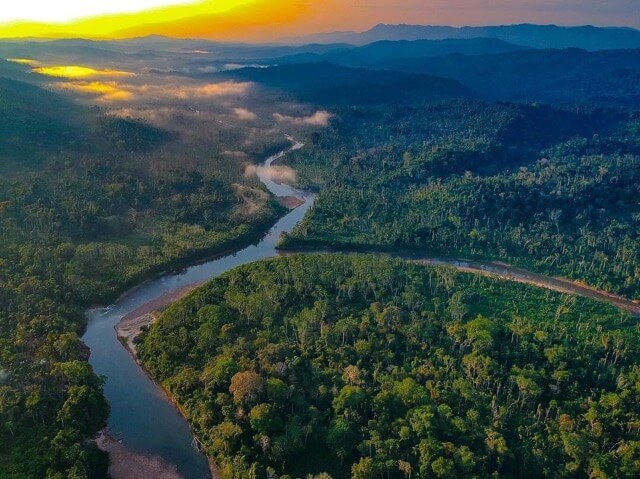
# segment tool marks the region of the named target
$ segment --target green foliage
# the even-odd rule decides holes
[[[88,352],[78,338],[84,324],[83,308],[111,300],[118,294],[155,273],[234,248],[259,236],[281,211],[256,184],[232,185],[230,180],[243,181],[241,168],[227,173],[227,180],[203,168],[168,165],[155,155],[159,146],[176,140],[164,132],[139,122],[103,117],[97,112],[69,103],[53,93],[0,78],[0,156],[5,167],[0,172],[0,410],[0,478],[105,478],[107,459],[87,440],[106,424],[109,408],[102,393],[102,382],[87,363]],[[228,380],[237,370],[235,364],[213,364],[209,374],[213,384]],[[174,385],[188,391],[193,379],[186,372]]]
[[[637,400],[640,331],[635,320],[605,305],[526,286],[460,273],[443,267],[427,268],[401,262],[354,255],[298,255],[256,263],[236,269],[210,282],[167,310],[144,337],[139,349],[144,366],[168,389],[181,406],[208,452],[220,466],[222,477],[303,477],[324,471],[335,478],[482,477],[637,477],[637,428],[640,412]],[[200,342],[200,333],[209,324],[217,333]],[[190,378],[188,389],[183,386],[185,376]]]
[[[632,297],[640,297],[640,225],[638,190],[640,179],[639,121],[637,114],[591,109],[564,111],[547,107],[473,103],[458,101],[397,110],[392,108],[341,110],[331,130],[324,133],[322,141],[300,152],[290,163],[302,172],[304,182],[324,186],[310,214],[284,242],[285,246],[325,245],[413,250],[425,255],[447,255],[505,260],[540,272],[565,276]]]

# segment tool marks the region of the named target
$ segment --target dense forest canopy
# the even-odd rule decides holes
[[[254,180],[243,177],[243,165],[184,144],[178,136],[137,120],[107,116],[42,89],[12,80],[0,80],[0,232],[0,477],[13,479],[34,478],[105,478],[107,461],[87,439],[104,426],[110,408],[102,394],[102,384],[86,361],[90,352],[77,338],[84,325],[83,308],[110,299],[154,273],[233,248],[257,238],[283,211]],[[183,152],[169,159],[158,153],[182,148]],[[188,154],[197,167],[175,161]]]
[[[463,100],[405,107],[340,109],[330,129],[317,137],[317,141],[286,161],[301,172],[303,184],[323,186],[317,201],[308,216],[284,242],[287,247],[313,245],[409,249],[431,255],[467,256],[505,260],[547,273],[563,275],[636,298],[640,296],[640,226],[639,181],[640,177],[639,120],[637,113],[584,107],[568,110],[533,105],[491,104]]]
[[[109,42],[81,40],[2,42],[0,66],[0,477],[10,479],[106,479],[107,459],[90,440],[108,419],[109,407],[81,340],[85,308],[106,301],[152,275],[257,240],[284,210],[252,175],[254,163],[287,145],[284,132],[304,142],[306,146],[283,161],[297,172],[299,186],[320,191],[314,208],[281,246],[388,250],[500,260],[640,299],[640,38],[635,30],[522,26],[477,29],[381,25],[366,33],[335,35],[366,45],[243,45],[151,37]],[[180,404],[210,456],[220,465],[223,479],[255,477],[354,479],[432,477],[640,477],[638,320],[594,302],[480,277],[363,256],[294,256],[243,267],[215,280],[172,307],[138,340],[142,363]],[[37,75],[30,65],[93,65],[96,83]],[[122,92],[119,103],[91,92],[93,87]],[[100,78],[113,69],[122,76]]]
[[[164,312],[155,326],[141,340],[139,350],[143,363],[180,404],[209,453],[219,463],[222,478],[271,477],[290,478],[325,472],[335,478],[484,477],[636,477],[640,472],[638,432],[638,321],[603,305],[534,288],[457,272],[448,268],[429,268],[359,255],[299,255],[251,264],[217,278]]]

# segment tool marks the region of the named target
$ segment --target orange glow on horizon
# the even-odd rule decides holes
[[[152,35],[160,35],[179,38],[197,38],[228,41],[269,41],[321,32],[348,30],[365,30],[379,23],[397,24],[401,23],[460,26],[465,25],[488,25],[522,23],[573,25],[589,24],[640,27],[640,19],[632,14],[632,7],[621,1],[615,8],[594,5],[602,0],[584,0],[590,6],[570,10],[561,8],[553,2],[545,2],[544,8],[537,5],[538,0],[461,0],[457,3],[443,0],[380,0],[372,1],[336,0],[192,0],[176,0],[177,4],[130,13],[117,13],[58,23],[45,23],[32,21],[0,23],[0,38],[63,38],[120,39]],[[134,1],[128,10],[135,8]],[[65,18],[74,15],[72,10]]]
[[[308,33],[323,28],[328,20],[344,13],[343,0],[326,0],[321,3],[292,0],[200,0],[191,3],[133,13],[114,14],[82,19],[65,23],[18,22],[0,23],[0,38],[59,38],[118,39],[138,37],[156,34],[179,38],[198,38],[245,41],[272,39],[287,35]]]
[[[16,38],[33,37],[52,38],[75,37],[103,39],[115,39],[125,37],[127,31],[141,29],[147,34],[156,33],[156,29],[164,25],[177,23],[181,25],[188,24],[191,18],[209,17],[214,23],[209,27],[215,32],[215,18],[231,10],[260,2],[262,0],[194,0],[188,3],[183,2],[172,6],[151,9],[139,12],[119,13],[84,18],[67,22],[57,22],[47,23],[31,21],[19,21],[0,23],[0,38]]]

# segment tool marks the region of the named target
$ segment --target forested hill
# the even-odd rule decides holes
[[[361,45],[383,40],[412,40],[427,39],[431,40],[452,39],[494,38],[520,45],[536,48],[580,48],[592,50],[640,48],[640,31],[632,28],[605,28],[590,26],[567,27],[554,25],[523,24],[515,25],[453,27],[449,26],[380,24],[367,31],[361,33],[349,32],[340,32],[308,36],[297,40],[302,43],[327,43],[342,42]]]
[[[85,323],[83,309],[111,299],[152,274],[253,241],[282,213],[282,209],[244,175],[243,165],[210,153],[221,145],[195,145],[146,123],[106,116],[37,87],[12,80],[0,79],[0,473],[2,479],[105,479],[108,459],[88,440],[105,424],[110,409],[102,393],[102,380],[95,376],[87,360],[89,352],[78,337]]]
[[[37,158],[39,151],[61,150],[72,147],[86,132],[86,127],[81,120],[82,109],[70,101],[48,91],[26,83],[5,78],[0,78],[0,156],[5,164],[0,171],[6,171],[7,162],[12,162],[20,159],[24,162],[34,164],[43,158]]]
[[[363,108],[338,110],[331,129],[287,162],[300,171],[306,185],[321,185],[321,192],[311,212],[285,241],[285,246],[318,245],[416,250],[426,255],[487,258],[511,262],[540,272],[565,276],[640,299],[640,194],[639,115],[587,108],[567,111],[546,107],[459,101],[399,108]]]
[[[543,49],[539,50],[519,48],[487,39],[471,40],[378,42],[359,48],[341,49],[318,55],[303,55],[270,60],[271,63],[328,62],[350,67],[364,67],[375,70],[388,70],[420,75],[429,75],[455,80],[479,96],[492,100],[573,104],[594,104],[624,107],[637,107],[640,103],[640,49],[595,51],[591,52],[575,48],[565,49]],[[266,80],[270,77],[264,72],[262,77],[256,77],[256,81]],[[291,72],[295,72],[295,67],[290,65]]]
[[[451,55],[434,58],[390,60],[380,63],[378,67],[417,73],[436,75],[457,80],[463,84],[492,99],[519,101],[534,101],[556,104],[586,103],[627,107],[638,107],[640,103],[640,89],[638,81],[640,77],[640,50],[617,50],[592,52],[576,49],[558,50],[533,50],[492,55],[470,56]]]
[[[635,478],[640,474],[637,426],[640,413],[636,392],[640,384],[638,357],[640,340],[637,321],[601,304],[502,281],[459,273],[447,268],[427,268],[369,257],[335,256],[291,256],[241,267],[216,279],[168,309],[143,339],[139,347],[143,363],[180,404],[209,454],[217,460],[222,479],[256,477],[353,479],[427,477],[445,478],[598,477]]]
[[[25,82],[0,77],[0,170],[0,174],[14,176],[17,170],[37,169],[65,157],[68,162],[72,158],[91,156],[96,151],[113,159],[119,155],[131,153],[144,153],[165,144],[171,137],[169,133],[139,121],[108,116],[74,102],[51,91]]]
[[[319,63],[303,63],[273,66],[268,68],[246,68],[218,73],[210,76],[217,78],[256,82],[271,88],[278,89],[301,100],[315,104],[332,105],[368,104],[402,102],[402,103],[428,99],[463,98],[474,96],[471,90],[461,85],[457,81],[435,77],[430,75],[405,73],[394,71],[380,71],[361,68],[352,68],[323,62]]]
[[[379,41],[361,47],[345,46],[321,53],[314,53],[308,52],[277,58],[277,64],[289,63],[330,62],[343,65],[362,66],[377,66],[389,63],[393,60],[443,56],[452,54],[469,55],[478,55],[495,54],[516,51],[528,50],[529,48],[490,38],[476,38],[472,39],[417,40],[411,41]]]

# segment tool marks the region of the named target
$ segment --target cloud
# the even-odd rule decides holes
[[[19,64],[23,65],[34,66],[39,64],[39,62],[35,60],[26,58],[7,58],[6,60],[10,62]]]
[[[276,121],[280,123],[288,123],[296,125],[326,126],[328,126],[330,120],[333,116],[332,114],[326,111],[318,111],[310,116],[304,117],[298,117],[283,115],[279,113],[276,113],[273,115]]]
[[[147,99],[158,100],[169,98],[184,100],[213,98],[227,96],[242,96],[249,92],[253,84],[250,82],[239,82],[228,81],[218,83],[186,85],[130,85],[128,88],[137,95]]]
[[[100,96],[100,99],[106,101],[120,101],[132,99],[133,95],[130,91],[120,88],[116,82],[97,82],[72,82],[55,84],[56,88],[67,90],[80,93]]]
[[[128,77],[135,76],[134,73],[122,71],[105,69],[102,70],[84,66],[72,65],[67,65],[65,66],[51,66],[34,68],[34,72],[43,75],[60,78],[74,79],[89,78],[114,77]]]
[[[298,179],[297,171],[287,166],[281,165],[273,165],[269,167],[252,165],[248,165],[245,169],[244,176],[247,178],[258,176],[264,177],[278,183],[285,183],[289,184],[296,183]]]
[[[234,111],[233,109],[234,114],[239,120],[248,121],[256,120],[257,119],[257,115],[253,112],[245,108],[234,108]]]
[[[174,100],[199,100],[219,98],[229,96],[243,96],[249,91],[253,84],[248,82],[234,82],[230,81],[218,83],[182,85],[178,84],[165,84],[161,85],[151,84],[139,84],[128,82],[104,81],[94,81],[68,78],[71,81],[54,84],[55,88],[81,93],[100,96],[103,101],[129,101],[150,102],[154,104],[165,103]],[[239,118],[243,115],[245,119],[250,119],[251,112],[247,110],[234,112]]]

